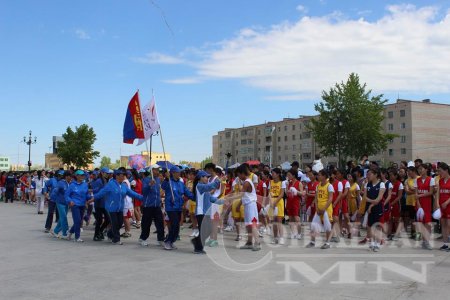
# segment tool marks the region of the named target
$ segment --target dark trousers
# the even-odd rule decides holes
[[[53,220],[54,215],[56,215],[56,219],[55,222],[58,222],[59,217],[59,213],[57,209],[56,208],[56,203],[52,201],[49,201],[48,204],[48,212],[46,221],[45,225],[45,229],[46,229],[50,230],[52,226]]]
[[[140,239],[146,241],[150,234],[150,229],[153,221],[155,222],[155,226],[157,230],[157,241],[164,241],[164,226],[163,215],[160,207],[141,207],[143,214],[141,224],[141,232]]]
[[[169,234],[166,242],[175,243],[179,235],[180,227],[181,211],[168,211],[167,214],[169,218],[170,223]]]
[[[100,207],[95,207],[95,211],[94,216],[96,221],[95,228],[95,236],[100,236],[110,223],[109,215],[105,209],[106,208]]]
[[[14,200],[14,188],[6,188],[5,195],[5,200],[4,198],[5,204],[9,200],[10,200],[12,204]]]
[[[80,230],[83,216],[85,208],[85,206],[72,206],[71,209],[73,221],[74,223],[70,231],[71,234],[75,234],[75,239],[79,239],[80,237]]]
[[[107,234],[109,239],[111,239],[113,243],[119,242],[120,240],[120,230],[123,224],[123,212],[108,212],[111,223],[111,227]]]
[[[211,232],[212,225],[210,216],[207,215],[205,219],[205,215],[198,215],[196,216],[197,220],[199,233],[198,237],[193,238],[192,241],[195,251],[202,251],[206,240],[209,236]],[[202,223],[205,222],[204,224]]]
[[[85,214],[83,219],[84,219],[85,222],[89,222],[93,209],[93,205],[88,205],[86,212],[86,214]]]

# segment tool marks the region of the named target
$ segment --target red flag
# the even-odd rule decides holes
[[[139,95],[137,91],[130,101],[127,109],[126,118],[124,123],[123,134],[123,142],[129,144],[133,144],[135,139],[141,139],[145,138],[144,127],[143,128],[142,115],[140,106]]]

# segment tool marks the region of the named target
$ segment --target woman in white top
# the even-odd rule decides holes
[[[36,176],[32,179],[34,183],[35,189],[35,197],[37,205],[37,213],[39,214],[43,214],[44,212],[45,196],[43,190],[45,186],[45,180],[46,182],[45,176],[45,172],[43,171],[38,171]]]

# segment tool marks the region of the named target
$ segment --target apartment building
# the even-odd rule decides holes
[[[308,130],[307,125],[314,116],[300,116],[296,118],[285,118],[281,121],[273,122],[239,128],[226,128],[213,137],[213,161],[223,167],[226,163],[226,153],[232,153],[230,163],[243,162],[250,160],[258,160],[266,164],[279,165],[286,161],[291,162],[295,160],[300,161],[304,165],[312,163],[316,155],[320,155],[320,148],[315,141],[312,133]],[[398,135],[388,145],[388,149],[369,159],[377,161],[383,165],[388,165],[392,162],[396,162],[413,160],[419,157],[428,162],[445,161],[450,161],[450,105],[445,104],[433,103],[429,100],[415,101],[399,99],[394,103],[386,105],[384,111],[384,119],[383,126],[385,131]],[[322,157],[323,163],[337,164],[337,157]]]

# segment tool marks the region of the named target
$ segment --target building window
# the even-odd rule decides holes
[[[284,126],[284,131],[287,131],[287,126]]]
[[[258,128],[257,134],[260,135],[261,134],[261,130],[259,129]]]
[[[401,136],[401,143],[406,143],[406,136]]]
[[[247,130],[242,130],[241,133],[242,136],[246,136],[247,134]]]
[[[262,140],[258,139],[258,144],[261,144],[261,141]]]
[[[296,127],[296,125],[292,125],[292,130],[294,131]]]
[[[405,117],[406,113],[406,111],[404,110],[400,110],[400,117]]]
[[[220,140],[222,140],[222,136],[220,134],[219,139]]]
[[[394,139],[390,139],[388,140],[389,144],[393,144],[394,143]]]
[[[305,132],[303,136],[306,140],[307,139],[311,138],[311,132]]]
[[[299,138],[301,141],[302,138],[302,134],[300,134]]]
[[[288,137],[286,136],[284,136],[284,141],[287,142],[288,141]]]
[[[277,141],[278,140],[279,143],[281,141],[281,137],[278,137]]]
[[[247,144],[247,140],[246,139],[242,139],[241,142],[242,145],[246,145]]]
[[[220,143],[219,148],[222,148],[222,144],[221,145]]]
[[[248,144],[252,145],[253,144],[253,140],[251,139],[249,139],[248,142]]]
[[[269,136],[265,138],[267,144],[268,143],[272,142],[272,140],[271,136]]]
[[[225,134],[225,138],[230,138],[231,136],[231,132],[226,132]]]
[[[278,132],[280,132],[281,131],[281,127],[278,127]]]
[[[388,118],[393,118],[394,116],[394,112],[393,111],[389,111],[388,114]]]
[[[405,129],[406,127],[406,123],[402,122],[404,123],[401,123],[401,129]]]
[[[401,148],[401,153],[402,155],[406,155],[406,148]]]
[[[266,152],[270,152],[270,148],[272,148],[270,146],[266,146],[265,149]]]
[[[303,159],[311,159],[311,153],[303,153],[302,156]]]
[[[296,145],[292,145],[292,150],[295,151],[296,149]]]
[[[292,135],[292,140],[295,141],[296,137],[295,135]]]
[[[391,123],[389,123],[388,126],[388,130],[391,131],[394,129],[394,125]]]
[[[393,149],[389,149],[388,152],[389,156],[393,156],[394,154],[394,150]]]
[[[281,150],[281,146],[278,146],[278,150],[280,153]]]

